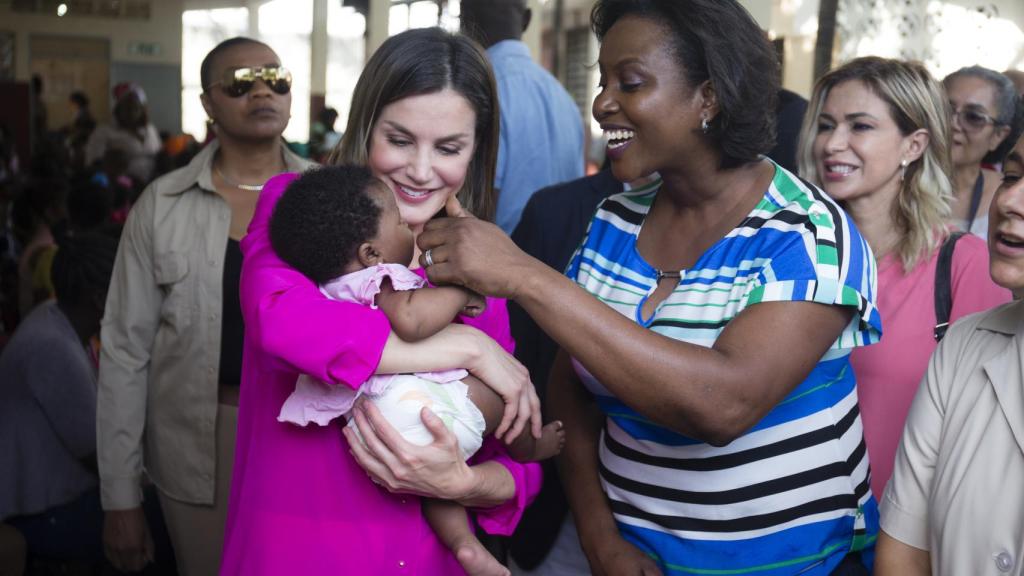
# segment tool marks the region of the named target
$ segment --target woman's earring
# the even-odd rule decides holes
[[[702,117],[701,122],[701,130],[703,134],[708,134],[710,131],[710,123],[707,117]]]
[[[908,161],[905,159],[903,159],[900,164],[901,170],[900,178],[900,182],[904,181],[906,177],[906,172],[908,165]]]

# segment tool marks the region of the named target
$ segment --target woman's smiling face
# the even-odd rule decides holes
[[[592,113],[609,139],[607,150],[615,177],[622,181],[631,181],[660,170],[663,175],[688,156],[695,146],[704,145],[699,137],[700,123],[700,92],[688,86],[683,68],[672,48],[674,41],[666,27],[649,18],[636,16],[626,16],[614,24],[605,36],[601,46],[599,64],[601,76],[600,91],[593,104]]]
[[[407,97],[385,106],[375,123],[370,137],[368,165],[372,172],[389,187],[394,194],[403,219],[415,233],[419,233],[427,222],[441,211],[450,196],[457,193],[463,186],[475,148],[476,115],[468,100],[450,88],[439,92]]]
[[[898,195],[902,161],[911,162],[921,154],[911,154],[911,138],[902,134],[893,118],[888,105],[860,80],[848,80],[835,85],[828,93],[818,118],[818,130],[813,142],[813,155],[822,188],[834,199],[847,203],[872,196],[891,203]]]

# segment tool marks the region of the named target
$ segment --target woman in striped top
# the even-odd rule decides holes
[[[566,423],[567,444],[559,466],[585,552],[595,574],[825,574],[864,571],[878,530],[878,512],[868,484],[868,468],[849,353],[852,348],[877,341],[882,326],[874,305],[875,263],[867,245],[842,210],[821,192],[762,156],[774,142],[774,99],[779,83],[776,57],[759,27],[735,0],[598,0],[591,18],[601,44],[601,89],[592,110],[608,136],[614,177],[628,182],[656,172],[661,177],[652,185],[610,197],[600,206],[564,277],[521,253],[487,224],[467,218],[432,222],[418,240],[431,253],[430,280],[464,284],[484,293],[513,297],[563,348],[549,378],[549,409]]]

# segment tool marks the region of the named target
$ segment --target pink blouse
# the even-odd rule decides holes
[[[276,421],[277,415],[301,372],[326,381],[356,387],[375,371],[391,328],[383,313],[360,305],[326,299],[312,281],[279,260],[269,244],[268,223],[275,203],[296,174],[285,174],[272,178],[264,188],[242,247],[244,256],[240,295],[246,330],[235,461],[226,530],[221,574],[463,574],[461,567],[424,521],[418,497],[392,494],[372,483],[349,453],[340,425],[300,427]],[[501,444],[490,437],[472,461],[494,460],[507,467],[515,482],[515,498],[498,507],[476,511],[478,523],[491,534],[511,534],[526,506],[540,489],[540,465],[513,462]],[[511,352],[513,345],[504,301],[488,299],[487,311],[478,318],[463,321],[482,330]]]

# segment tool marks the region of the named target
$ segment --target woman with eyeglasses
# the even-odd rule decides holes
[[[957,227],[983,238],[987,235],[988,207],[1001,179],[997,171],[984,167],[998,164],[1011,148],[1014,140],[1008,137],[1013,129],[1019,97],[1011,80],[998,72],[979,66],[972,66],[959,69],[946,77],[943,82],[950,103],[952,116],[952,143],[951,150],[954,173],[953,178],[954,186],[951,218]]]
[[[950,235],[948,220],[951,185],[950,173],[948,113],[942,89],[922,65],[877,57],[857,58],[823,76],[816,84],[802,130],[799,157],[801,175],[817,184],[847,211],[868,242],[877,261],[878,290],[876,300],[885,331],[880,343],[854,350],[851,355],[871,472],[871,492],[879,499],[891,474],[900,435],[913,396],[941,331],[935,305],[936,281],[947,281],[950,300],[948,322],[1010,300],[1010,293],[994,284],[986,273],[988,260],[983,241],[969,235],[954,241],[948,273],[940,274],[938,265],[942,247]]]
[[[288,151],[281,137],[290,117],[290,76],[271,47],[250,38],[229,38],[211,50],[201,65],[202,101],[217,137],[185,167],[158,178],[144,191],[125,223],[102,324],[97,421],[102,503],[105,511],[104,541],[107,557],[119,570],[136,571],[152,559],[153,547],[141,506],[143,473],[155,484],[174,548],[179,572],[185,576],[216,574],[219,568],[233,462],[242,358],[243,327],[238,294],[241,261],[239,241],[245,234],[264,182],[277,173],[303,171],[310,164]]]

